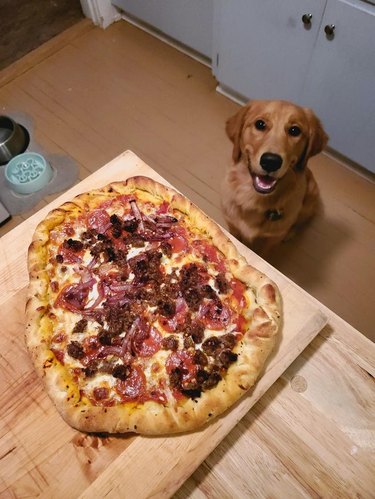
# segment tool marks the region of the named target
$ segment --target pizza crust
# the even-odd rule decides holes
[[[37,227],[28,254],[28,261],[30,281],[26,311],[27,320],[26,343],[39,375],[43,379],[50,397],[67,423],[81,431],[118,433],[131,432],[156,435],[190,431],[198,428],[224,412],[252,387],[263,370],[266,359],[274,347],[281,322],[281,298],[277,286],[265,275],[247,263],[230,240],[217,225],[189,200],[173,190],[146,177],[133,177],[124,182],[114,182],[100,189],[79,195],[73,200],[52,211]],[[231,273],[250,288],[256,302],[252,312],[253,319],[250,327],[233,350],[239,355],[237,361],[230,366],[225,377],[214,388],[204,391],[198,399],[186,399],[185,403],[166,406],[150,400],[142,404],[127,403],[110,407],[95,406],[87,401],[81,400],[78,388],[48,347],[51,324],[48,318],[48,277],[45,267],[50,232],[69,218],[74,218],[88,208],[92,209],[107,199],[109,195],[128,194],[138,190],[143,190],[170,203],[171,207],[187,215],[192,224],[207,234],[212,240],[213,245],[220,249],[229,263]]]

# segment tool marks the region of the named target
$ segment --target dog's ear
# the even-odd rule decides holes
[[[307,148],[303,160],[303,166],[305,166],[309,158],[321,152],[326,145],[328,141],[329,137],[324,130],[322,125],[320,121],[312,110],[308,108],[304,108],[304,109],[308,122],[309,127],[308,136],[309,134]]]
[[[236,114],[227,120],[226,125],[226,132],[229,138],[233,143],[233,148],[232,157],[234,162],[236,163],[240,160],[241,156],[241,145],[240,145],[242,130],[245,118],[246,115],[250,107],[250,103],[240,108],[240,109]]]

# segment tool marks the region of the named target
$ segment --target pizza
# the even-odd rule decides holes
[[[219,227],[181,194],[147,177],[138,176],[81,194],[48,214],[36,229],[28,252],[29,286],[27,307],[26,343],[37,372],[44,381],[48,394],[67,423],[79,430],[89,432],[165,434],[195,430],[224,412],[253,386],[276,342],[281,318],[281,302],[278,288],[268,277],[249,265]]]

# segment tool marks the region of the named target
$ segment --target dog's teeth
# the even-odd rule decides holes
[[[276,184],[277,180],[272,177],[268,176],[261,176],[255,175],[254,178],[254,183],[256,188],[264,192],[270,191],[274,186]]]

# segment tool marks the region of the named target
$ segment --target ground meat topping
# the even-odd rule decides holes
[[[87,326],[88,322],[88,320],[86,319],[80,319],[75,325],[72,331],[73,334],[82,333],[84,332]]]
[[[170,300],[167,300],[163,299],[158,301],[158,310],[163,316],[168,317],[172,317],[175,315],[176,311],[176,306],[174,302]]]
[[[196,323],[191,324],[190,329],[189,331],[191,335],[194,342],[196,343],[200,343],[203,341],[204,337],[204,331],[205,329],[203,324],[199,322],[194,322]]]
[[[98,334],[98,339],[101,345],[103,345],[110,346],[112,343],[112,335],[107,331],[103,329]]]
[[[238,356],[237,354],[228,349],[224,349],[216,357],[219,362],[220,366],[224,368],[228,368],[231,364],[237,360]]]
[[[204,352],[203,352],[200,350],[196,350],[194,354],[193,360],[195,364],[202,366],[204,366],[208,365],[208,361],[207,357]]]
[[[82,250],[83,248],[83,243],[80,241],[69,238],[63,242],[63,247],[66,249],[68,249],[74,252],[78,252]]]
[[[229,285],[227,281],[224,273],[221,273],[217,275],[215,281],[217,287],[220,293],[224,294],[228,292],[229,288]]]
[[[168,350],[177,351],[179,344],[179,342],[176,336],[172,335],[170,335],[168,336],[163,338],[161,344],[162,348],[166,350]]]
[[[210,356],[214,355],[221,345],[220,339],[216,336],[212,336],[208,338],[202,343],[202,349],[206,354]]]
[[[68,354],[72,357],[76,359],[80,359],[84,357],[84,350],[82,346],[79,342],[75,341],[73,341],[68,344],[67,349]]]
[[[236,342],[236,336],[230,333],[228,333],[223,335],[222,335],[220,339],[224,347],[231,349],[235,346]]]
[[[220,374],[216,372],[211,372],[208,377],[202,384],[202,388],[205,390],[210,389],[214,387],[220,382],[222,378]]]
[[[116,365],[113,369],[112,373],[113,377],[117,378],[121,380],[125,380],[129,375],[131,370],[130,366],[119,364],[121,365]]]
[[[134,218],[124,221],[123,227],[126,231],[130,233],[134,233],[136,231],[139,224],[139,222]]]
[[[90,377],[94,376],[98,369],[98,361],[95,359],[90,362],[89,363],[83,370],[86,377]]]

